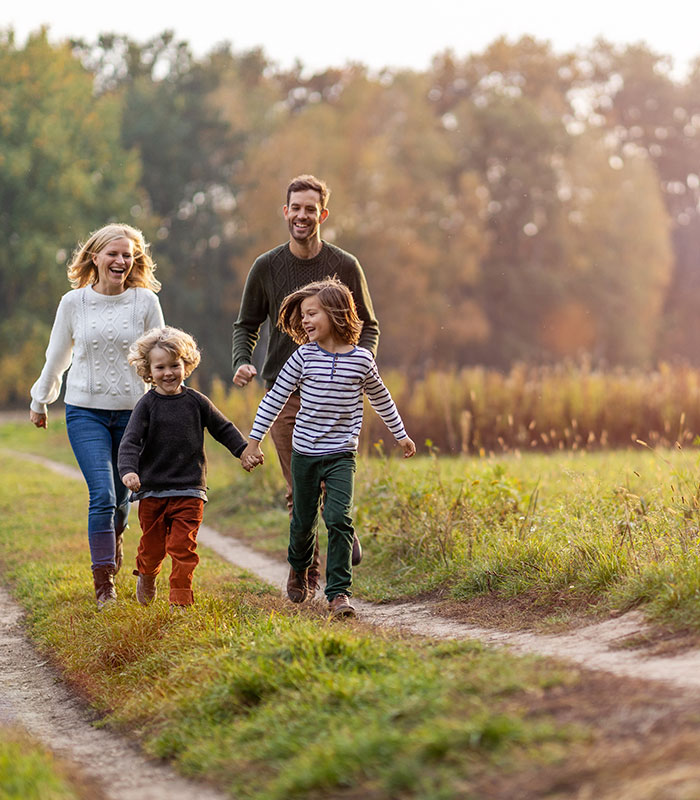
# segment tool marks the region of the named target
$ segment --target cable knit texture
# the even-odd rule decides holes
[[[70,367],[66,383],[65,403],[72,405],[103,410],[128,410],[134,407],[147,388],[127,361],[129,346],[148,329],[165,324],[157,296],[150,290],[143,288],[130,288],[117,295],[102,295],[89,286],[68,292],[61,298],[46,353],[46,363],[39,378],[31,389],[31,409],[38,413],[46,413],[47,405],[54,402],[59,396],[65,371]]]

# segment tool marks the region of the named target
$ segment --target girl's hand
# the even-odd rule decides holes
[[[46,429],[48,424],[47,419],[47,414],[39,413],[30,410],[30,419],[31,423],[37,427]]]
[[[126,487],[133,491],[138,491],[141,485],[139,476],[135,473],[131,472],[126,474],[122,477],[122,481]]]
[[[401,447],[403,451],[403,458],[409,458],[416,454],[416,447],[414,442],[410,438],[406,438],[399,441],[398,443]]]
[[[264,455],[260,447],[259,441],[251,440],[241,455],[241,464],[244,469],[249,472],[257,466],[264,463]]]

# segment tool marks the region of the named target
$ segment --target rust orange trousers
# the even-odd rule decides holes
[[[166,555],[171,557],[172,562],[169,599],[172,604],[189,605],[194,602],[192,587],[194,570],[200,560],[196,552],[196,537],[203,518],[204,500],[193,497],[173,497],[161,498],[147,497],[139,500],[138,515],[142,532],[136,560],[138,572],[151,577],[159,574]]]

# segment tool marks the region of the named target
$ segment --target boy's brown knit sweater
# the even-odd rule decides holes
[[[372,352],[376,356],[379,332],[365,276],[358,261],[354,256],[322,240],[322,248],[318,255],[310,259],[300,259],[293,255],[288,242],[260,255],[253,264],[244,288],[239,315],[233,327],[233,374],[241,365],[252,363],[252,353],[259,334],[260,327],[266,319],[270,319],[270,337],[266,356],[261,375],[267,388],[271,387],[284,364],[297,347],[290,337],[276,327],[281,301],[289,294],[311,282],[335,276],[350,288],[363,326],[359,344]]]

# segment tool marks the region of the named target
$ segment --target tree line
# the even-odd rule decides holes
[[[602,41],[576,53],[555,54],[549,44],[526,36],[513,44],[499,39],[479,54],[437,53],[429,69],[371,71],[360,63],[309,74],[302,65],[280,70],[261,50],[237,52],[228,43],[199,58],[170,32],[141,43],[119,34],[53,45],[41,29],[20,45],[10,29],[0,33],[0,309],[0,404],[23,403],[39,370],[58,299],[68,288],[64,268],[76,241],[108,220],[125,220],[143,229],[151,243],[163,286],[161,300],[167,321],[194,334],[205,351],[199,381],[230,380],[231,331],[246,274],[255,256],[287,238],[281,211],[288,179],[304,171],[325,178],[333,191],[323,236],[357,255],[367,274],[382,332],[379,361],[416,379],[436,369],[482,366],[508,371],[515,363],[544,364],[585,357],[598,364],[645,368],[663,359],[700,363],[700,216],[700,60],[682,80],[673,76],[669,59],[641,45],[617,47]]]

